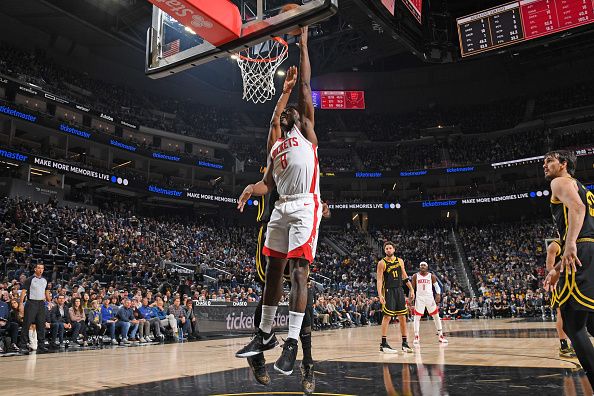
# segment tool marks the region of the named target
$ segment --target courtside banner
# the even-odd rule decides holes
[[[236,302],[198,301],[194,301],[194,312],[197,318],[200,333],[234,334],[251,333],[255,331],[254,322],[254,315],[258,303]],[[279,305],[274,321],[273,327],[277,330],[287,330],[288,326],[289,314],[288,305]]]

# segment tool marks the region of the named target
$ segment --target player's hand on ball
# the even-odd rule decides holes
[[[300,43],[307,44],[308,36],[308,26],[303,26],[305,27],[301,27],[300,39]]]
[[[571,275],[572,269],[575,273],[577,271],[576,266],[576,262],[578,266],[582,266],[581,262],[577,256],[577,247],[576,242],[571,243],[567,242],[565,246],[564,255],[563,253],[560,272],[563,272],[566,268]]]
[[[250,183],[244,190],[240,196],[238,200],[238,205],[237,207],[242,213],[245,206],[245,205],[251,196],[253,192],[253,187]]]
[[[298,71],[296,66],[291,66],[287,71],[285,80],[283,88],[283,92],[286,93],[290,93],[295,85],[297,81],[298,77]]]

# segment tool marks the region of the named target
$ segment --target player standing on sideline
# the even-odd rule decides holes
[[[579,361],[587,375],[591,385],[594,384],[594,347],[588,337],[586,328],[589,317],[593,317],[594,307],[594,194],[586,189],[584,185],[573,178],[576,167],[576,157],[574,153],[564,150],[550,151],[545,155],[543,167],[545,178],[551,181],[551,210],[554,222],[560,235],[563,251],[559,273],[548,280],[550,284],[557,284],[557,297],[561,311],[565,333],[569,336]],[[559,274],[565,272],[564,276],[559,280]]]
[[[377,265],[377,290],[382,306],[383,317],[381,326],[382,336],[382,340],[380,346],[380,351],[386,353],[398,353],[387,342],[387,334],[390,321],[393,317],[397,317],[399,321],[402,338],[402,351],[409,353],[413,351],[407,343],[407,316],[408,311],[402,285],[404,283],[408,286],[410,300],[414,299],[414,290],[406,273],[403,260],[394,256],[395,250],[395,246],[393,242],[388,241],[384,243],[384,251],[386,255]]]
[[[308,302],[300,334],[300,338],[304,356],[301,368],[303,391],[311,394],[315,389],[314,364],[311,351],[311,333],[313,304],[310,300],[308,293]],[[257,221],[261,224],[258,236],[256,256],[256,272],[259,280],[264,286],[266,279],[267,257],[262,254],[268,221],[272,212],[271,208],[279,198],[275,188],[271,193],[261,197],[258,209]],[[288,69],[281,96],[278,101],[272,117],[267,141],[267,154],[274,144],[282,135],[280,117],[285,108],[292,90],[297,80],[297,68],[293,66]],[[266,369],[264,354],[260,353],[247,358],[256,380],[263,385],[269,385],[270,377]],[[263,300],[261,298],[255,310],[254,321],[255,328],[260,328]],[[328,205],[324,202],[322,215],[325,219],[330,216]],[[285,267],[284,277],[289,279],[288,267]]]
[[[447,344],[448,341],[443,334],[441,320],[439,314],[439,308],[437,305],[441,299],[441,290],[439,284],[435,275],[428,272],[428,263],[423,261],[419,266],[420,271],[412,276],[412,283],[416,288],[414,307],[414,329],[415,337],[412,345],[420,346],[419,330],[420,326],[420,320],[426,310],[433,319],[438,333],[438,339],[440,343]],[[435,288],[435,299],[433,293],[433,288]]]
[[[235,354],[239,357],[253,356],[275,347],[278,342],[272,330],[272,325],[282,293],[283,270],[288,262],[291,279],[291,290],[289,298],[289,331],[281,355],[274,365],[274,369],[287,376],[292,373],[297,353],[297,346],[307,303],[307,279],[310,265],[316,252],[319,225],[322,215],[319,188],[319,167],[317,155],[318,142],[314,129],[314,110],[310,83],[311,73],[307,42],[308,28],[304,26],[301,30],[300,43],[300,57],[299,108],[287,106],[280,116],[280,123],[283,136],[275,142],[268,157],[267,168],[263,178],[260,182],[246,187],[238,200],[238,208],[242,211],[247,201],[252,195],[261,196],[268,194],[276,186],[280,198],[276,203],[268,225],[263,254],[269,257],[266,273],[261,322],[258,330],[250,343]]]
[[[575,352],[572,347],[568,344],[567,336],[563,330],[563,321],[557,298],[556,285],[551,285],[545,280],[545,290],[551,290],[551,309],[556,311],[556,328],[559,338],[560,343],[559,356],[569,358],[575,357]],[[562,250],[560,241],[556,239],[551,242],[547,247],[546,266],[547,273],[552,277],[556,271],[555,266],[561,261],[561,256]],[[547,275],[547,281],[549,278]]]

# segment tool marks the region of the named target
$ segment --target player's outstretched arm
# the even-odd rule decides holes
[[[238,204],[237,208],[242,212],[247,202],[252,195],[257,196],[262,196],[268,194],[275,186],[274,180],[272,176],[273,162],[270,156],[268,156],[268,164],[264,175],[261,181],[257,182],[258,183],[248,185],[243,191],[238,200]]]
[[[311,68],[308,49],[308,26],[301,28],[300,44],[300,66],[299,99],[299,110],[301,118],[301,123],[304,136],[313,144],[317,146],[318,144],[318,140],[314,128],[315,124],[314,117],[314,110],[311,86]]]
[[[297,66],[291,66],[287,71],[282,93],[278,100],[271,119],[269,132],[267,140],[267,154],[271,151],[273,145],[282,135],[280,120],[281,115],[285,109],[290,97],[293,88],[297,82],[298,74]]]

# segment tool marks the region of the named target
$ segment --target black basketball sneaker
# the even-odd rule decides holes
[[[285,375],[292,375],[293,369],[297,355],[298,345],[297,341],[291,338],[287,338],[283,346],[283,351],[281,355],[277,360],[274,365],[274,369],[279,372]]]
[[[388,343],[383,343],[381,344],[380,345],[380,352],[392,354],[394,354],[398,353],[398,351],[390,346]]]
[[[264,355],[261,353],[247,358],[248,363],[252,370],[254,374],[256,381],[263,385],[268,385],[270,382],[270,377],[266,369]]]
[[[304,394],[311,394],[315,391],[315,387],[314,364],[304,364],[303,361],[300,368],[302,377],[302,386]]]
[[[402,344],[402,351],[405,353],[412,353],[414,352],[412,348],[410,348],[410,347],[406,341],[403,341]]]
[[[273,331],[269,334],[264,333],[261,329],[258,329],[256,333],[254,334],[250,343],[241,349],[236,353],[236,357],[245,358],[256,355],[268,350],[272,349],[278,345],[278,341]]]

